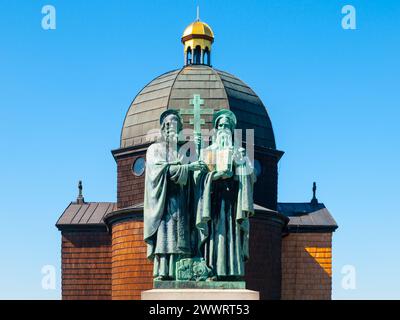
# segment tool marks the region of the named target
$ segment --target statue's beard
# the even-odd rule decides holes
[[[228,129],[221,129],[217,131],[216,140],[216,144],[221,148],[227,147],[231,147],[232,145],[232,134],[230,130]]]
[[[178,135],[176,131],[172,131],[172,130],[170,131],[164,131],[163,134],[164,140],[169,142],[172,143],[176,143],[178,139]]]

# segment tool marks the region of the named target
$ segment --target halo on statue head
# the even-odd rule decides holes
[[[222,109],[215,113],[214,112],[213,121],[213,128],[216,129],[219,120],[224,117],[228,118],[231,124],[231,127],[233,131],[236,127],[237,121],[237,119],[235,115],[231,110],[226,109]]]
[[[179,124],[180,126],[179,131],[181,130],[183,125],[183,121],[181,116],[178,110],[173,109],[169,109],[165,111],[160,115],[160,120],[159,120],[161,128],[163,125],[163,123],[166,117],[170,115],[174,115],[178,118]]]

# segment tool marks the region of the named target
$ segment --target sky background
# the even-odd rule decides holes
[[[2,225],[0,236],[0,299],[60,299],[60,233],[54,225],[66,206],[77,197],[77,180],[83,179],[85,200],[90,201],[116,201],[116,165],[110,151],[117,148],[124,117],[132,99],[145,84],[162,73],[183,66],[183,47],[179,40],[185,27],[196,18],[196,5],[200,4],[200,17],[212,27],[215,34],[212,62],[215,67],[232,73],[252,87],[266,105],[273,124],[278,149],[286,152],[279,164],[279,202],[302,202],[311,200],[313,180],[318,184],[317,198],[327,206],[340,226],[333,238],[333,299],[400,299],[399,203],[400,159],[399,141],[400,97],[400,1],[307,1],[303,0],[233,1],[42,1],[0,0],[0,214]],[[57,30],[43,30],[41,8],[48,3],[57,9]],[[357,30],[343,30],[341,7],[352,4],[357,10]],[[55,265],[57,281],[56,290],[43,290],[41,269],[45,265]],[[345,290],[342,286],[342,268],[348,264],[356,269],[356,290]]]

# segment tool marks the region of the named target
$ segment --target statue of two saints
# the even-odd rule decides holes
[[[249,255],[249,217],[254,213],[253,200],[253,187],[255,177],[251,163],[244,149],[234,145],[234,132],[237,122],[234,113],[226,109],[214,113],[212,141],[209,146],[203,147],[203,138],[198,134],[194,133],[194,141],[199,147],[196,157],[190,161],[183,143],[179,139],[183,126],[181,115],[177,110],[169,109],[160,116],[161,138],[148,147],[146,158],[144,208],[144,239],[147,244],[147,255],[154,263],[154,280],[180,280],[178,269],[182,262],[198,263],[197,269],[206,270],[206,276],[194,278],[189,280],[232,281],[241,280],[244,275],[244,265]]]

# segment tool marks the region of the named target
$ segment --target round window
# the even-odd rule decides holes
[[[139,176],[143,175],[143,174],[145,170],[145,164],[146,166],[145,159],[142,157],[138,157],[133,164],[132,169],[134,175]]]
[[[262,166],[259,160],[255,159],[254,160],[254,168],[256,176],[259,176],[262,172]]]

